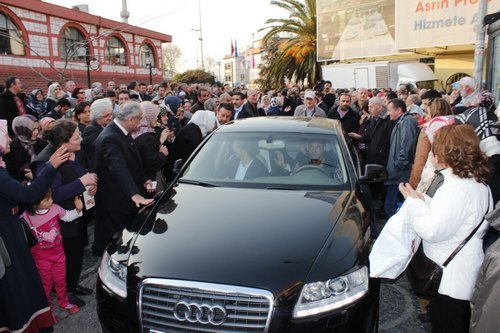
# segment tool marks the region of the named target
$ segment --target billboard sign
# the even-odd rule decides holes
[[[398,0],[396,3],[396,45],[398,49],[409,49],[470,44],[474,44],[476,39],[477,27],[482,24],[482,18],[478,18],[478,8],[479,0],[445,0],[433,1],[411,0]],[[500,0],[487,0],[487,12],[491,13],[500,11]]]
[[[339,60],[391,55],[399,53],[395,46],[395,0],[317,0],[317,61]]]

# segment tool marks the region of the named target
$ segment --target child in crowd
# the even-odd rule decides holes
[[[79,307],[69,302],[66,290],[66,261],[62,243],[62,237],[60,231],[59,220],[64,221],[61,223],[71,222],[82,215],[83,204],[80,198],[75,197],[74,201],[76,209],[69,211],[65,210],[57,204],[53,204],[50,187],[48,191],[40,201],[23,213],[23,218],[27,221],[38,241],[36,245],[31,248],[32,255],[41,277],[42,283],[50,305],[52,303],[50,295],[54,284],[57,295],[57,301],[60,307],[72,314],[79,312]]]

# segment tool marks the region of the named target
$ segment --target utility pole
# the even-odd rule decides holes
[[[483,61],[484,59],[485,30],[485,27],[482,22],[487,12],[487,0],[480,0],[478,7],[477,33],[475,46],[474,61],[474,78],[476,82],[477,87],[481,89],[482,87]]]
[[[197,70],[199,67],[199,58],[197,42],[196,43],[196,51],[197,61],[196,59],[197,65]],[[190,29],[195,32],[200,32],[201,34],[200,29]],[[203,57],[203,52],[202,54],[202,59]],[[203,59],[202,60],[203,62]]]
[[[201,69],[204,70],[204,64],[203,45],[202,29],[201,10],[201,0],[199,0],[199,27],[200,37],[199,37],[201,48]]]

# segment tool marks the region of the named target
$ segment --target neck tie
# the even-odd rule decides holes
[[[26,114],[26,110],[24,106],[24,104],[18,96],[14,96],[14,100],[16,104],[18,110],[18,114],[21,115],[22,115]]]
[[[437,170],[435,171],[435,175],[431,182],[428,189],[427,188],[426,194],[431,197],[433,197],[438,188],[443,184],[444,180],[444,175],[441,173],[442,169],[441,170]]]

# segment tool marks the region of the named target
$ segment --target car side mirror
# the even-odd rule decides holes
[[[173,171],[176,175],[179,173],[179,172],[183,164],[183,160],[182,159],[178,159],[174,162]]]
[[[381,165],[377,164],[369,164],[365,165],[365,170],[364,175],[363,175],[358,179],[363,183],[375,183],[385,181],[387,178],[387,173],[385,167]]]

